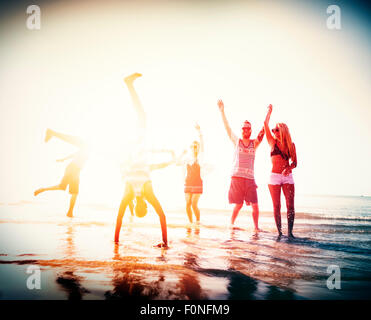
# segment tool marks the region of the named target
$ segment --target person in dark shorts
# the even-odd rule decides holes
[[[184,189],[186,204],[186,210],[189,221],[191,224],[193,221],[193,213],[195,216],[198,223],[200,220],[200,211],[198,207],[198,202],[200,197],[203,192],[203,182],[201,176],[201,169],[200,162],[202,162],[201,158],[203,154],[204,150],[204,146],[202,134],[198,123],[195,127],[198,132],[199,136],[199,141],[195,141],[191,144],[190,151],[190,159],[183,159],[184,156],[189,153],[185,150],[178,161],[177,165],[183,165],[186,169],[186,175]]]
[[[69,193],[71,194],[70,205],[67,214],[68,217],[73,217],[73,211],[79,191],[80,177],[80,173],[85,164],[88,157],[88,149],[86,145],[80,138],[73,136],[60,133],[50,129],[47,129],[45,138],[45,142],[47,142],[54,137],[73,145],[79,148],[79,151],[66,157],[62,159],[57,160],[57,162],[62,162],[69,159],[73,159],[66,168],[61,182],[57,185],[49,187],[37,189],[34,193],[35,196],[46,191],[66,190],[69,185]]]
[[[231,219],[231,224],[234,225],[235,220],[244,203],[247,205],[251,204],[253,212],[253,219],[256,233],[261,230],[258,227],[259,210],[257,192],[256,190],[257,186],[254,177],[254,167],[255,153],[257,148],[260,144],[264,136],[264,128],[259,132],[258,136],[255,140],[250,139],[251,133],[251,122],[245,121],[242,128],[242,139],[238,139],[236,135],[232,131],[226,118],[224,111],[224,104],[222,100],[218,100],[218,105],[226,131],[228,135],[235,147],[235,152],[234,157],[233,168],[231,176],[231,182],[228,197],[231,204],[235,204]]]

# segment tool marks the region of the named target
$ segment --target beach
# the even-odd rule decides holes
[[[237,219],[234,228],[230,227],[230,210],[201,209],[201,224],[188,224],[184,210],[165,210],[167,218],[169,247],[165,249],[153,247],[161,241],[161,234],[157,216],[151,208],[145,218],[131,217],[128,210],[124,218],[119,245],[113,242],[116,212],[112,207],[80,205],[73,219],[67,218],[62,210],[47,203],[25,203],[1,204],[0,212],[0,299],[68,299],[72,300],[139,299],[162,300],[185,299],[196,300],[219,299],[223,300],[308,299],[371,299],[371,219],[368,215],[368,201],[365,215],[353,216],[297,212],[294,229],[295,239],[291,240],[285,236],[287,232],[286,211],[282,212],[282,219],[284,236],[278,240],[272,212],[267,211],[261,212],[259,221],[262,232],[254,234],[250,207],[243,209]],[[26,283],[29,276],[27,270],[31,265],[41,269],[41,288],[32,290],[28,289]],[[326,271],[330,265],[339,266],[341,273],[341,289],[328,289],[327,281],[331,274]]]
[[[370,126],[371,14],[366,1],[220,1],[53,1],[7,1],[0,9],[1,60],[0,72],[0,149],[3,155],[0,170],[0,300],[147,300],[162,300],[221,301],[248,300],[364,300],[371,300],[371,215]],[[243,200],[259,208],[259,232],[255,232],[251,206],[243,205],[233,227],[231,221]],[[139,216],[148,207],[146,217],[131,216],[128,207],[120,229],[119,209],[132,201]],[[278,237],[273,208],[282,210],[282,236]],[[165,237],[163,210],[166,217],[168,248],[158,246]],[[287,207],[291,218],[290,229],[296,237],[288,238]],[[188,223],[192,214],[196,217],[200,208],[200,223]],[[295,315],[290,306],[281,311]],[[122,308],[122,315],[129,318],[126,308]],[[246,304],[246,318],[251,312]],[[262,314],[270,308],[259,309]]]

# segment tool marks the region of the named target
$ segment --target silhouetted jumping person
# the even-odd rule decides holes
[[[35,196],[46,191],[65,190],[69,185],[69,193],[71,194],[70,205],[67,214],[68,217],[73,217],[73,211],[77,197],[79,192],[80,176],[80,172],[84,166],[86,161],[88,157],[88,150],[87,146],[80,138],[73,136],[65,134],[60,133],[50,129],[47,129],[45,138],[45,142],[48,142],[52,137],[57,138],[61,140],[79,148],[77,152],[70,155],[64,158],[57,160],[59,162],[66,161],[64,160],[72,159],[66,168],[64,175],[60,183],[56,185],[49,187],[41,188],[37,189],[34,193]]]

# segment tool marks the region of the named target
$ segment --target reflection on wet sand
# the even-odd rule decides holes
[[[120,244],[114,244],[114,255],[113,259],[115,262],[112,266],[113,281],[112,279],[113,289],[108,291],[104,294],[106,299],[131,299],[138,300],[142,299],[146,300],[155,299],[205,299],[206,295],[202,293],[202,290],[197,277],[197,272],[190,270],[197,265],[197,254],[190,252],[184,252],[184,268],[174,268],[174,265],[169,265],[162,268],[147,267],[140,269],[140,267],[135,269],[127,267],[127,257],[120,255]],[[166,264],[167,250],[162,248],[160,254],[155,260]],[[197,237],[199,230],[194,232]],[[187,230],[190,235],[191,230]]]
[[[207,299],[207,295],[203,291],[201,287],[197,273],[191,272],[185,272],[181,277],[179,283],[180,291],[182,295],[191,300],[198,300]],[[184,266],[192,270],[199,269],[198,258],[201,254],[201,249],[192,247],[188,244],[184,253]],[[200,228],[196,225],[194,228],[188,227],[186,229],[187,237],[188,241],[199,242],[200,236]]]
[[[1,299],[108,299],[302,299],[370,299],[370,245],[368,241],[371,229],[370,220],[327,218],[298,214],[296,218],[296,239],[290,241],[285,234],[278,241],[272,213],[263,216],[261,227],[264,231],[254,235],[249,217],[240,225],[247,227],[231,229],[224,224],[229,220],[230,212],[204,210],[203,223],[184,226],[184,212],[169,212],[169,249],[153,248],[158,242],[160,232],[156,215],[148,215],[142,220],[128,216],[121,233],[120,245],[115,247],[113,239],[114,223],[106,215],[106,211],[98,210],[93,218],[90,210],[82,217],[77,217],[69,221],[46,212],[47,208],[24,206],[8,208],[9,212],[3,213],[0,220],[0,231],[3,240],[0,252],[0,265]],[[43,290],[35,293],[25,289],[24,282],[19,280],[25,278],[27,266],[40,266]],[[328,278],[327,267],[332,264],[338,264],[341,268],[341,275],[344,280],[344,289],[337,291],[327,289],[326,282]]]
[[[251,273],[251,268],[257,268],[262,263],[261,259],[267,253],[261,252],[262,246],[256,242],[260,239],[259,233],[253,234],[249,241],[249,250],[246,252],[246,242],[240,239],[241,235],[244,231],[233,228],[230,234],[230,241],[227,242],[226,250],[228,254],[228,277],[230,281],[228,287],[229,294],[228,299],[235,300],[268,299],[295,299],[294,293],[289,290],[281,290],[274,286],[268,286],[268,290],[260,291],[258,285],[258,280],[246,275]]]
[[[137,272],[138,270],[129,269],[125,268],[125,260],[122,259],[119,252],[120,246],[119,244],[115,243],[114,248],[114,256],[113,260],[117,262],[113,266],[112,270],[113,274],[113,279],[112,281],[113,289],[108,291],[104,294],[105,298],[110,300],[123,299],[127,300],[134,299],[132,300],[145,299],[153,299],[157,298],[160,294],[160,290],[161,284],[164,280],[163,276],[158,276],[156,281],[150,281],[150,285],[146,285],[144,277]]]
[[[228,299],[236,300],[241,299],[254,299],[254,293],[257,289],[257,281],[249,277],[238,271],[241,269],[241,264],[247,263],[245,259],[253,260],[253,258],[248,258],[242,259],[238,256],[240,256],[239,247],[233,243],[240,241],[238,237],[238,233],[237,229],[233,228],[230,235],[230,243],[231,245],[227,248],[228,258],[229,284],[228,287],[229,294]],[[257,252],[252,250],[249,255],[256,256]]]
[[[81,282],[82,278],[78,276],[74,275],[75,267],[71,266],[68,271],[64,271],[62,274],[58,275],[56,281],[68,295],[68,300],[81,300],[84,294],[89,293],[89,290],[81,286]],[[74,232],[74,225],[67,225],[66,238],[65,253],[67,257],[71,257],[75,255]]]
[[[82,278],[75,275],[70,271],[66,271],[61,275],[57,277],[56,281],[68,295],[68,300],[81,300],[84,294],[89,293],[89,290],[81,286],[80,282]]]
[[[182,254],[183,264],[174,268],[175,264],[170,264],[169,261],[173,261],[171,250],[162,250],[153,263],[144,260],[133,267],[130,257],[121,252],[125,249],[118,244],[114,244],[114,254],[111,274],[113,275],[112,283],[113,289],[106,291],[104,295],[106,299],[149,299],[180,299],[201,300],[210,299],[206,286],[213,282],[213,288],[221,292],[226,291],[222,296],[227,299],[239,300],[244,299],[295,299],[295,294],[291,290],[279,289],[274,286],[266,284],[263,291],[260,285],[260,281],[250,276],[252,270],[257,268],[266,252],[260,252],[260,246],[255,242],[259,240],[259,235],[254,235],[246,241],[241,239],[242,232],[235,230],[231,230],[230,239],[223,248],[227,265],[227,269],[209,268],[203,267],[199,260],[203,258],[204,250],[203,243],[205,239],[201,239],[199,226],[185,227],[185,238],[179,238],[182,245]],[[271,260],[268,256],[263,259]],[[249,250],[245,250],[248,243]],[[129,229],[125,231],[131,233]],[[156,264],[160,262],[161,266]],[[226,289],[225,284],[227,280]]]
[[[230,229],[226,226],[207,223],[187,225],[176,223],[169,225],[170,242],[168,249],[152,247],[158,240],[158,221],[129,219],[122,229],[120,245],[114,243],[112,235],[112,224],[76,220],[54,224],[35,224],[34,229],[48,237],[48,241],[34,241],[35,237],[31,237],[28,242],[20,243],[23,247],[1,252],[0,266],[5,274],[20,272],[23,277],[25,268],[17,266],[37,265],[41,267],[42,273],[48,283],[53,282],[48,288],[48,296],[73,300],[86,299],[188,299],[193,300],[204,299],[296,299],[306,297],[327,297],[329,293],[326,284],[327,275],[326,267],[339,257],[340,248],[337,242],[328,240],[328,228],[321,234],[322,226],[314,226],[298,225],[297,238],[290,242],[285,235],[278,242],[276,235],[271,231],[254,234],[248,229],[236,228]],[[363,268],[356,272],[350,268],[343,268],[345,275],[355,281],[360,281],[368,271],[365,267],[370,260],[366,254],[361,255],[360,250],[355,251],[353,242],[342,246],[345,251],[341,253],[349,264]],[[13,284],[10,276],[3,276],[6,288],[1,290],[5,299],[10,296]],[[8,223],[7,228],[12,228],[14,234],[19,230],[27,229],[29,224]],[[368,296],[363,291],[359,296]]]

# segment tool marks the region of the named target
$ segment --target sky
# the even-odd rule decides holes
[[[122,195],[123,185],[119,169],[119,162],[129,154],[136,135],[135,115],[122,78],[136,71],[144,75],[134,83],[147,113],[149,144],[154,147],[171,148],[180,154],[197,136],[194,125],[199,122],[205,142],[204,194],[199,205],[217,208],[226,207],[233,152],[233,147],[226,134],[216,103],[218,99],[224,99],[226,115],[234,132],[239,135],[243,120],[252,122],[252,137],[256,136],[263,124],[268,104],[274,105],[270,126],[280,122],[287,123],[297,150],[298,166],[294,171],[297,194],[371,195],[370,150],[371,44],[369,12],[357,2],[333,1],[279,1],[214,1],[106,1],[40,1],[41,15],[41,30],[26,29],[27,2],[18,2],[0,11],[0,148],[2,156],[0,171],[0,203],[34,200],[33,191],[38,187],[58,184],[63,174],[65,165],[54,161],[71,153],[74,149],[58,141],[43,142],[46,127],[82,137],[92,145],[93,153],[81,176],[80,202],[116,205]],[[183,205],[183,170],[179,167],[171,167],[152,174],[153,182],[159,198],[174,206]],[[260,200],[270,202],[267,184],[271,168],[269,147],[265,138],[256,154],[255,173]],[[341,30],[329,30],[326,25],[328,5],[334,3],[341,8]],[[44,193],[37,201],[66,201],[67,193]]]

